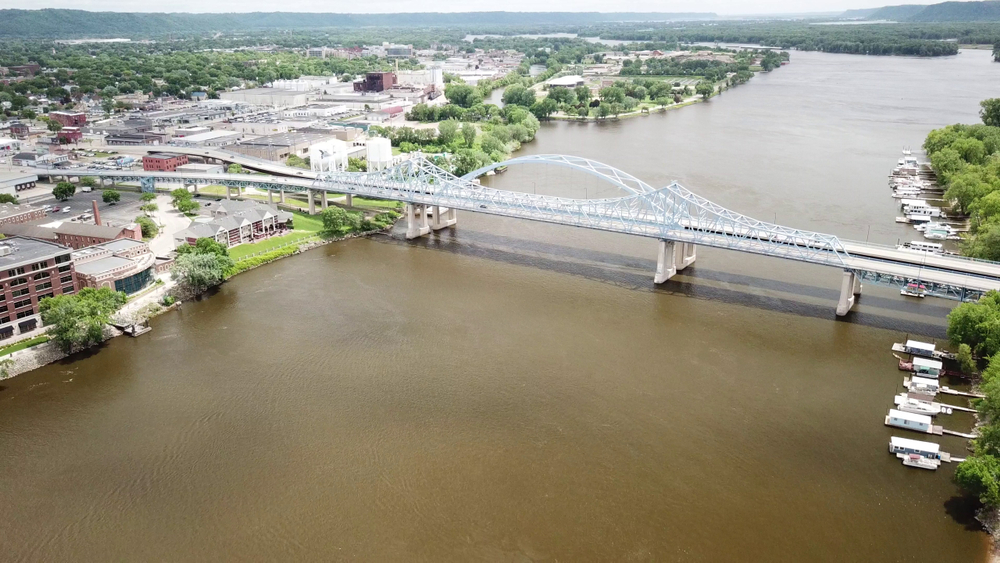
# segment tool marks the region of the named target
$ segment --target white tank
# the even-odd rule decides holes
[[[381,137],[375,137],[367,140],[366,145],[368,166],[368,170],[379,170],[391,167],[393,159],[391,143],[389,139]]]
[[[340,171],[346,170],[348,166],[348,146],[346,142],[338,139],[333,139],[309,146],[308,152],[312,171],[317,172]]]

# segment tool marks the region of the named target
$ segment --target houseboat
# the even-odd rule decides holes
[[[941,434],[943,428],[934,425],[931,417],[926,415],[910,413],[895,409],[890,409],[888,414],[885,418],[885,425],[901,428],[917,432],[931,434]]]
[[[933,230],[939,231],[943,231],[949,234],[956,234],[959,232],[949,224],[941,222],[929,221],[913,227],[914,229],[921,232]]]
[[[948,359],[955,360],[955,354],[945,351],[938,351],[935,344],[907,339],[904,343],[894,343],[892,347],[893,351],[932,358],[940,360]]]
[[[944,252],[943,245],[939,243],[935,243],[920,241],[911,241],[897,246],[897,250],[904,250],[918,252],[923,252],[935,254],[943,254]]]
[[[935,379],[914,376],[904,378],[904,387],[909,391],[935,395],[940,391],[941,387],[939,381]]]
[[[889,452],[893,454],[898,458],[902,460],[904,465],[914,467],[932,470],[936,470],[941,465],[941,457],[940,446],[935,443],[912,440],[900,437],[893,436],[890,440],[889,447]]]

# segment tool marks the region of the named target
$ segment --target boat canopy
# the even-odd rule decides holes
[[[934,370],[941,370],[944,364],[940,361],[925,358],[921,357],[914,357],[912,362],[915,367],[920,368],[924,368]]]
[[[931,453],[938,453],[940,449],[940,445],[936,443],[915,440],[893,436],[890,441],[890,443],[894,448],[898,448],[917,451],[921,451]]]
[[[910,413],[894,409],[889,409],[889,416],[891,419],[902,420],[906,420],[915,423],[930,426],[932,423],[932,419],[930,416]]]

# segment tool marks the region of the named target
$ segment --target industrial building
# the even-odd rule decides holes
[[[309,96],[306,92],[273,88],[256,88],[252,89],[238,90],[219,93],[221,99],[258,105],[280,107],[289,107],[305,105],[308,101]]]
[[[38,181],[38,177],[35,173],[22,170],[14,170],[8,171],[4,170],[0,170],[0,193],[5,193],[13,195],[17,192],[33,188],[35,187]]]
[[[56,121],[65,127],[80,127],[86,124],[87,121],[85,112],[77,112],[54,111],[47,114],[51,120]]]
[[[216,147],[232,145],[243,138],[243,133],[236,131],[230,131],[215,130],[173,139],[170,144],[177,146],[194,147]]]
[[[148,286],[154,279],[155,256],[145,242],[128,239],[119,239],[86,247],[73,252],[72,256],[78,288],[88,287],[95,288],[105,287],[128,294],[132,294]]]
[[[364,79],[354,82],[354,92],[382,92],[392,88],[395,84],[395,75],[390,72],[370,72],[366,74]]]
[[[147,154],[142,157],[143,171],[167,171],[172,172],[177,170],[181,166],[188,164],[188,156],[183,154],[163,153]]]
[[[276,161],[285,160],[289,155],[307,156],[309,146],[328,139],[329,135],[319,133],[291,132],[260,137],[255,139],[245,140],[239,144],[231,146],[228,150],[249,156]]]

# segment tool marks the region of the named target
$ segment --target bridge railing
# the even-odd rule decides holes
[[[955,254],[947,254],[942,256],[951,259],[962,260],[970,262],[992,265],[1000,267],[1000,262],[972,257]],[[891,250],[898,250],[897,245],[892,245],[877,243],[853,241],[854,240],[841,239],[842,241],[851,245],[874,248],[881,248]]]

